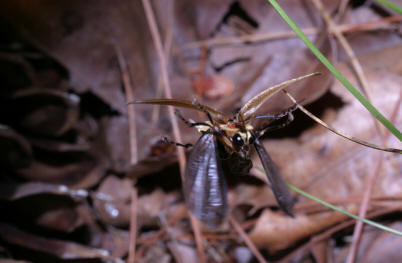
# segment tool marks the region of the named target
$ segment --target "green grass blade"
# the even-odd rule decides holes
[[[323,205],[331,209],[344,214],[356,220],[358,220],[377,228],[388,232],[397,235],[402,236],[402,232],[396,230],[391,228],[375,222],[358,216],[349,212],[338,207],[328,203],[313,196],[290,184],[287,184],[289,188],[305,197],[310,199]]]
[[[383,125],[401,141],[402,141],[402,133],[390,122],[374,107],[368,102],[366,98],[359,93],[353,86],[328,60],[314,45],[298,27],[279,5],[275,0],[268,0],[270,3],[279,14],[292,29],[307,46],[313,53],[332,73],[364,106],[370,111],[372,115],[376,117]]]
[[[385,0],[374,0],[378,3],[393,10],[394,11],[400,14],[402,14],[402,7],[399,6],[389,1]]]

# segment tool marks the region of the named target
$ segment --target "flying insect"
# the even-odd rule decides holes
[[[252,166],[249,154],[253,145],[260,159],[279,207],[288,215],[293,216],[293,200],[286,184],[280,175],[276,166],[258,138],[268,131],[285,126],[293,120],[292,112],[297,107],[292,107],[282,112],[272,115],[264,115],[256,116],[257,110],[274,94],[293,83],[321,73],[313,73],[286,81],[262,91],[247,102],[234,116],[230,117],[211,107],[201,104],[196,101],[190,101],[175,99],[160,99],[140,100],[132,101],[127,104],[151,104],[166,105],[191,109],[204,112],[209,120],[202,122],[189,121],[183,118],[177,110],[175,114],[189,126],[197,128],[201,135],[190,153],[185,171],[183,186],[184,195],[187,206],[192,213],[208,227],[217,228],[225,218],[228,209],[227,202],[227,185],[222,166],[223,158],[229,159],[233,165],[241,163],[247,172]],[[257,128],[251,124],[256,119],[267,119],[274,120],[287,117],[286,121],[279,126],[271,127],[271,121]],[[190,146],[178,143],[174,143],[179,146]]]

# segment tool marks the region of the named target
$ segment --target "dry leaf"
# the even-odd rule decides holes
[[[297,242],[320,231],[344,220],[348,217],[344,215],[336,212],[330,212],[313,215],[298,215],[294,218],[276,213],[269,210],[264,210],[260,217],[259,217],[255,226],[249,234],[250,238],[256,246],[267,249],[270,253],[274,253],[284,249]]]

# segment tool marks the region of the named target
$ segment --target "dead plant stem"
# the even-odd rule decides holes
[[[169,81],[167,68],[167,64],[162,45],[160,36],[159,31],[157,27],[154,14],[151,6],[149,0],[142,0],[146,16],[150,29],[153,40],[157,53],[158,58],[160,65],[161,73],[164,86],[165,94],[165,98],[172,98],[172,94]],[[201,262],[205,262],[205,255],[202,244],[201,240],[202,240],[200,231],[198,227],[198,222],[195,222],[194,216],[190,216],[191,222],[195,236],[196,243],[200,258]],[[175,141],[180,143],[182,142],[177,120],[175,117],[173,107],[168,106],[169,115],[173,130],[173,134]],[[185,154],[183,148],[177,147],[178,157],[182,182],[186,179],[184,177],[185,165]]]
[[[134,263],[135,259],[136,240],[137,214],[137,190],[135,186],[135,182],[133,182],[131,190],[130,221],[130,228],[128,258],[128,263]],[[136,134],[136,129],[134,105],[127,105],[128,113],[129,132],[130,150],[130,161],[131,165],[137,164],[138,159],[138,152]],[[115,50],[117,55],[122,76],[123,84],[125,91],[126,97],[126,101],[134,101],[134,96],[127,64],[121,48],[118,43],[115,43]]]

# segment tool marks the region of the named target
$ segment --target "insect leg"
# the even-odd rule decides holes
[[[205,107],[196,100],[194,100],[193,103],[202,111],[206,114],[210,122],[213,124],[214,122],[211,115],[205,108]]]
[[[282,118],[286,116],[290,113],[291,113],[297,109],[297,104],[296,104],[291,107],[281,112],[275,114],[263,115],[257,116],[254,118],[258,119],[267,118],[277,120]]]
[[[267,132],[269,132],[275,130],[280,129],[290,124],[294,119],[294,117],[292,113],[297,107],[297,105],[295,105],[290,108],[286,110],[276,114],[272,115],[265,115],[260,117],[270,116],[274,116],[272,118],[275,120],[280,119],[286,116],[287,116],[287,120],[284,122],[278,125],[271,125],[272,122],[269,122],[261,127],[256,133],[256,138],[258,138],[265,134]]]
[[[176,109],[175,111],[175,115],[181,120],[189,127],[202,126],[206,126],[210,127],[211,126],[206,123],[202,122],[193,122],[186,119],[181,115],[180,111]]]
[[[166,137],[162,137],[164,138],[161,140],[163,143],[173,144],[174,145],[183,147],[188,148],[193,146],[193,145],[189,143],[187,144],[183,144],[175,142]]]

